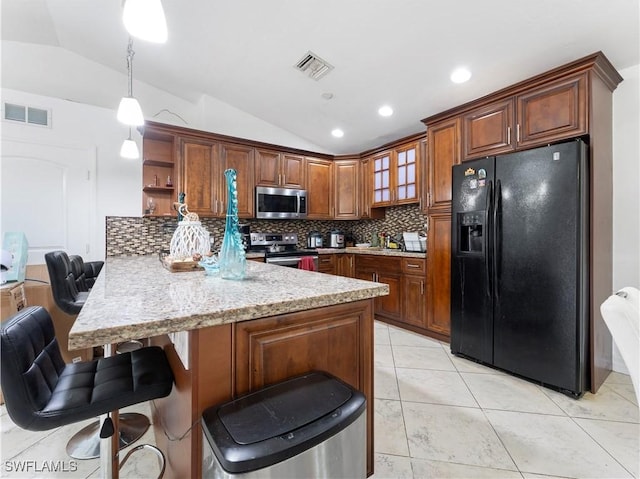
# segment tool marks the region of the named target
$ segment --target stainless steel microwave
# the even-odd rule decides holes
[[[259,186],[256,189],[256,217],[270,219],[297,219],[306,218],[307,214],[307,191],[298,189],[263,187]]]

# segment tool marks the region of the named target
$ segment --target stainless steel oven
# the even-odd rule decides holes
[[[297,268],[300,260],[301,259],[308,256],[313,258],[316,272],[318,269],[318,253],[314,251],[309,252],[297,250],[299,251],[288,251],[276,253],[266,252],[265,255],[265,262],[276,265]]]
[[[272,233],[250,232],[250,251],[265,251],[265,262],[276,265],[295,268],[298,268],[299,261],[304,257],[313,257],[316,272],[318,269],[318,254],[316,250],[298,248],[298,238],[297,233]]]

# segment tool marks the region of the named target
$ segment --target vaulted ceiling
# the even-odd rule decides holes
[[[594,52],[601,50],[618,70],[640,63],[639,0],[464,0],[435,2],[426,0],[163,0],[169,31],[168,43],[160,45],[136,41],[135,79],[192,102],[207,94],[336,154],[355,153],[422,130],[421,119]],[[57,46],[123,73],[127,36],[121,18],[121,0],[2,0],[2,40]],[[313,80],[293,67],[310,50],[335,67],[320,80]],[[469,82],[459,85],[451,82],[448,75],[458,66],[467,66],[473,74]],[[383,103],[393,107],[395,114],[382,118],[376,112]],[[339,127],[345,132],[344,138],[332,138],[330,131]]]

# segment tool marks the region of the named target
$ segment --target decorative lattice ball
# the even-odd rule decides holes
[[[204,256],[210,251],[210,233],[202,226],[197,213],[188,213],[183,220],[179,222],[171,240],[170,247],[170,256],[175,260],[180,260],[190,258],[197,253]]]

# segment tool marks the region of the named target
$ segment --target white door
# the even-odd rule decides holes
[[[55,250],[63,250],[70,254],[78,254],[90,260],[90,246],[92,242],[91,215],[95,208],[95,149],[34,143],[18,140],[3,139],[1,162],[1,232],[24,232],[29,245],[28,264],[44,264],[44,253]]]

